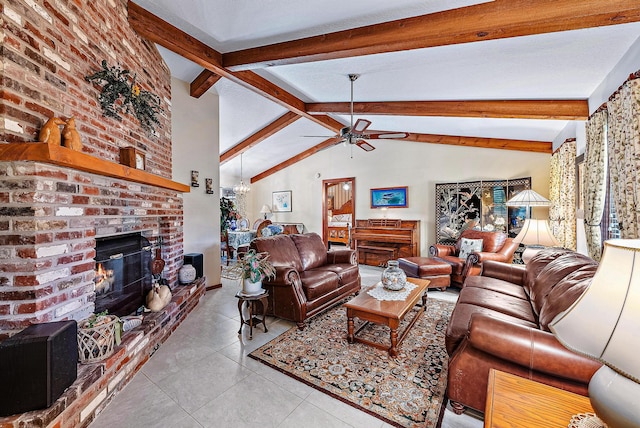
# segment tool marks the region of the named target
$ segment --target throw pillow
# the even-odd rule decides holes
[[[483,239],[472,239],[462,238],[460,247],[459,258],[466,260],[469,255],[473,252],[478,252],[482,251]]]

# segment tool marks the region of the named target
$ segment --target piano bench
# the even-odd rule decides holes
[[[360,245],[357,247],[358,251],[358,262],[362,264],[376,266],[382,266],[386,265],[387,261],[397,259],[398,255],[398,249],[395,247],[388,247],[364,245]]]
[[[444,292],[450,284],[452,269],[451,265],[443,261],[437,259],[424,257],[408,257],[398,259],[400,268],[406,273],[408,277],[418,278],[430,280],[429,289],[439,289]]]

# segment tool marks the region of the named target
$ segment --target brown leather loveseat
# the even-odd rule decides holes
[[[306,319],[332,306],[348,295],[358,293],[361,287],[361,281],[355,251],[346,249],[327,251],[321,237],[315,233],[278,235],[253,239],[250,247],[259,252],[266,252],[270,255],[269,259],[275,267],[276,275],[275,279],[263,280],[263,288],[269,291],[269,303],[268,314],[296,322],[300,329],[304,328]]]
[[[451,284],[462,288],[466,276],[478,275],[480,274],[482,263],[487,260],[493,260],[507,263],[511,263],[515,252],[519,244],[515,243],[512,238],[508,238],[506,234],[502,232],[490,232],[471,229],[466,229],[460,236],[454,245],[435,244],[430,247],[430,256],[450,264],[452,268],[451,279]],[[477,239],[482,239],[482,251],[476,252],[472,252],[465,260],[459,257],[461,246],[461,242],[463,238],[476,240]]]
[[[568,308],[583,292],[589,284],[597,269],[597,263],[588,257],[566,249],[548,249],[539,252],[526,266],[489,261],[484,262],[481,276],[472,276],[467,278],[451,316],[445,338],[449,359],[447,395],[455,412],[462,412],[465,406],[484,412],[489,371],[493,368],[583,395],[587,395],[588,382],[601,364],[568,350],[550,332],[548,326],[555,316]]]

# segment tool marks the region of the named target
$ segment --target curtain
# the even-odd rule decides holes
[[[606,138],[607,116],[607,110],[595,112],[586,123],[586,132],[587,136],[585,152],[583,184],[581,183],[584,199],[584,221],[586,238],[589,256],[598,262],[601,258],[602,246],[602,241],[600,225],[602,220],[606,200],[607,156]]]
[[[622,239],[639,238],[640,209],[640,85],[639,72],[631,76],[607,102],[608,118],[608,157],[611,185]]]
[[[575,165],[576,149],[576,143],[575,139],[571,139],[564,142],[560,148],[552,155],[550,169],[550,200],[551,204],[549,212],[549,217],[554,235],[560,242],[563,247],[576,250],[576,190],[575,181],[576,169]]]

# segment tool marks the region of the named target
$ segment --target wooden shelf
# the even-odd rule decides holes
[[[160,176],[113,162],[105,160],[60,146],[50,145],[46,143],[36,142],[32,143],[16,143],[0,144],[0,161],[32,161],[58,165],[99,175],[111,177],[154,186],[181,192],[190,192],[190,186],[179,183]]]

